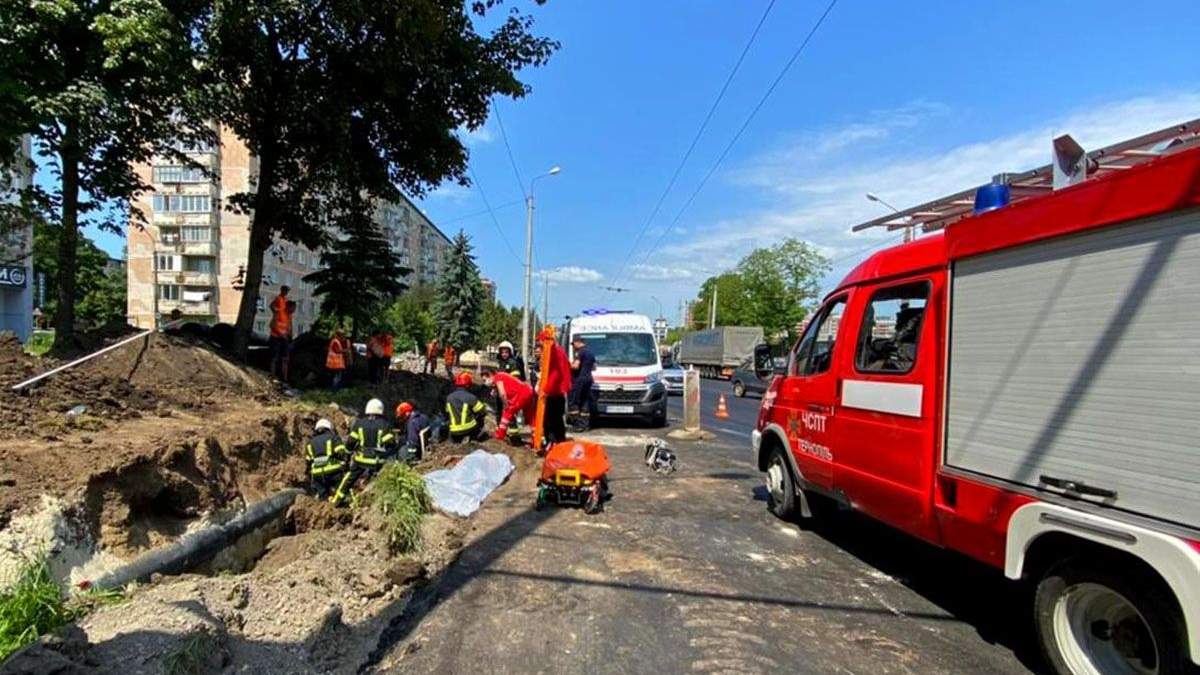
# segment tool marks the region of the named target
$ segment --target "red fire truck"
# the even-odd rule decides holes
[[[940,547],[956,550],[1035,585],[1033,616],[1047,660],[1059,674],[1193,673],[1200,657],[1200,119],[1086,154],[1068,135],[1056,140],[1053,164],[1017,174],[1002,174],[989,183],[859,227],[920,228],[929,234],[875,254],[853,270],[826,298],[789,356],[788,373],[775,378],[763,400],[752,442],[754,458],[766,477],[771,511],[782,517],[820,515],[830,505],[852,508]],[[755,363],[769,364],[769,351],[759,346]]]

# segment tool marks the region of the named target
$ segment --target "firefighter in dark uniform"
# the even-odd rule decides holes
[[[446,409],[448,415],[450,439],[454,442],[459,443],[465,440],[483,440],[486,436],[484,425],[487,406],[468,390],[473,381],[470,373],[464,372],[457,375],[455,379],[456,388],[447,396]]]
[[[524,359],[519,355],[515,355],[513,345],[507,341],[499,342],[498,349],[498,361],[497,372],[505,372],[523,381],[527,380]]]
[[[365,475],[368,479],[379,471],[385,461],[395,459],[398,446],[392,425],[383,415],[384,408],[381,399],[372,399],[366,404],[364,417],[357,419],[351,427],[345,446],[350,458],[350,466],[330,501],[336,505],[343,504],[361,477]]]
[[[314,434],[305,445],[306,460],[312,488],[318,499],[325,499],[334,492],[347,470],[346,449],[329,419],[319,419],[315,426]]]

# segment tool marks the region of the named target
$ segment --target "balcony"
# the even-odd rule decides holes
[[[171,300],[159,299],[158,304],[158,311],[163,315],[168,315],[175,310],[178,309],[183,316],[210,316],[216,314],[216,304],[213,300],[195,301]]]
[[[183,241],[176,237],[161,237],[155,248],[156,252],[211,257],[217,255],[217,243],[210,241]]]
[[[192,213],[170,212],[153,211],[152,222],[155,226],[189,225],[210,226],[213,224],[213,212]]]
[[[179,271],[158,271],[156,277],[157,284],[176,285],[199,286],[217,286],[217,280],[215,272]]]

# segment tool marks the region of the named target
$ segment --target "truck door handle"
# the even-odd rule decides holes
[[[807,409],[811,411],[816,412],[823,414],[832,414],[832,406],[825,406],[818,404],[808,404]]]
[[[1058,478],[1042,474],[1038,481],[1049,486],[1061,489],[1067,492],[1098,497],[1108,499],[1117,499],[1117,492],[1114,490],[1088,485],[1085,483],[1068,479]]]

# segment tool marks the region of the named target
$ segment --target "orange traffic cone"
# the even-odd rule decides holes
[[[727,408],[724,393],[719,396],[718,404],[714,416],[718,418],[729,418],[730,416]]]

